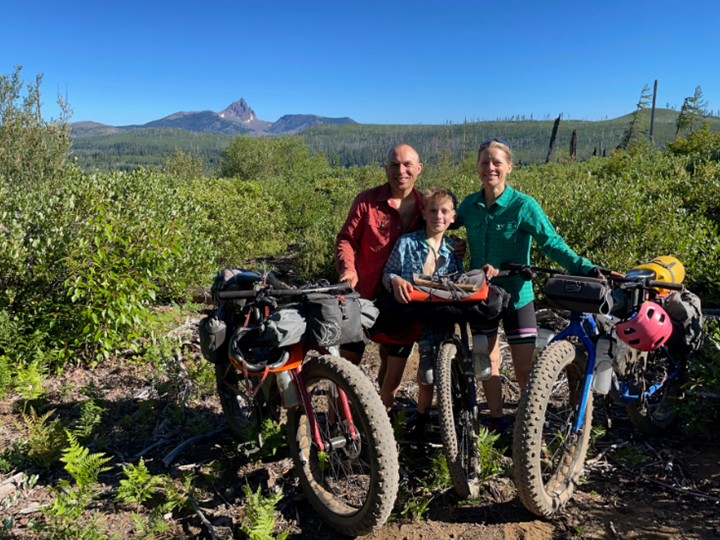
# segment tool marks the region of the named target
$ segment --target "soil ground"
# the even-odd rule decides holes
[[[405,502],[398,502],[390,522],[366,538],[374,540],[440,539],[535,540],[573,538],[598,539],[720,539],[720,445],[689,439],[677,428],[663,437],[648,439],[635,432],[621,407],[612,406],[612,428],[595,441],[575,496],[562,513],[553,520],[540,519],[523,508],[514,491],[511,464],[512,427],[518,395],[506,346],[503,351],[505,406],[510,428],[495,444],[503,453],[504,473],[485,483],[481,496],[473,501],[459,501],[450,487],[433,490],[429,508],[421,520],[404,517]],[[323,523],[304,497],[285,444],[274,455],[256,462],[244,456],[227,431],[187,448],[166,468],[162,463],[164,456],[194,434],[221,429],[225,424],[210,374],[192,373],[193,366],[200,366],[195,320],[178,322],[185,342],[184,356],[172,359],[176,368],[160,375],[150,366],[123,359],[91,370],[75,368],[47,381],[44,411],[56,410],[54,417],[77,421],[79,403],[92,393],[106,409],[100,429],[89,444],[91,452],[101,451],[112,457],[111,470],[99,476],[103,489],[95,507],[103,515],[99,521],[122,539],[135,538],[131,507],[114,501],[111,488],[119,486],[121,465],[137,462],[141,453],[151,472],[177,478],[184,472],[195,472],[202,497],[198,497],[199,510],[212,525],[216,539],[246,538],[239,526],[243,519],[246,499],[241,486],[262,487],[264,491],[282,489],[276,532],[288,531],[291,539],[327,540],[345,537]],[[68,476],[58,463],[46,469],[35,466],[0,475],[0,501],[0,520],[12,515],[16,524],[8,538],[26,539],[38,536],[27,525],[44,520],[37,507],[50,503],[54,495],[47,489]],[[422,499],[419,480],[427,478],[427,457],[437,449],[400,444],[403,489]],[[25,404],[16,394],[0,400],[0,452],[23,438],[20,412]],[[167,516],[170,529],[156,538],[212,538],[196,513],[191,510]],[[415,380],[417,353],[409,361],[397,403],[412,409],[417,390]],[[374,345],[370,347],[362,366],[374,382],[379,361]],[[212,482],[202,475],[214,460],[223,472]],[[22,475],[39,474],[36,486],[22,488]],[[595,422],[603,423],[603,407],[598,403]]]

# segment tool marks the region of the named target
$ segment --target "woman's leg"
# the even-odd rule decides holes
[[[378,372],[378,387],[382,388],[385,376],[387,370],[388,354],[388,347],[385,345],[379,345],[380,366]]]
[[[537,322],[533,301],[524,306],[509,313],[505,325],[506,336],[510,347],[516,379],[522,391],[531,368],[533,350],[534,351],[537,334]]]
[[[502,388],[499,370],[501,361],[498,336],[496,334],[492,336],[488,336],[488,346],[490,353],[490,357],[492,370],[490,379],[482,381],[483,388],[490,413],[493,418],[503,418]]]

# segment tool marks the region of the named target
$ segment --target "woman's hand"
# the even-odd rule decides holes
[[[410,296],[409,296],[413,289],[413,286],[406,280],[400,277],[397,277],[392,280],[391,284],[393,288],[394,296],[397,301],[403,304],[407,304],[410,300]]]
[[[486,264],[482,269],[486,276],[486,280],[490,280],[497,275],[499,271],[491,265],[490,264]]]
[[[454,251],[457,259],[464,259],[466,254],[467,244],[465,240],[459,238],[455,235],[451,233],[450,238],[457,242],[454,244]]]

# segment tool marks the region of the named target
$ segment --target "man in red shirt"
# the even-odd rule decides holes
[[[337,237],[335,248],[335,262],[341,281],[348,280],[363,298],[374,300],[381,290],[382,270],[399,237],[422,227],[422,194],[413,186],[423,167],[417,152],[410,145],[400,144],[390,151],[385,169],[388,182],[380,186],[364,191],[355,198],[347,219]],[[381,363],[378,378],[381,387],[386,371],[387,362],[394,358],[407,359],[412,351],[412,345],[380,346]],[[342,356],[359,365],[364,351],[364,343],[341,345]]]

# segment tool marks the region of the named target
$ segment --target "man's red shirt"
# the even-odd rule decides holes
[[[415,206],[407,230],[403,231],[399,210],[394,205],[391,195],[390,184],[385,184],[362,192],[355,198],[345,223],[337,236],[335,248],[335,259],[337,271],[341,275],[348,270],[356,271],[359,279],[355,289],[363,298],[374,300],[381,290],[382,271],[399,237],[403,234],[415,231],[422,226],[422,194],[413,187]]]

